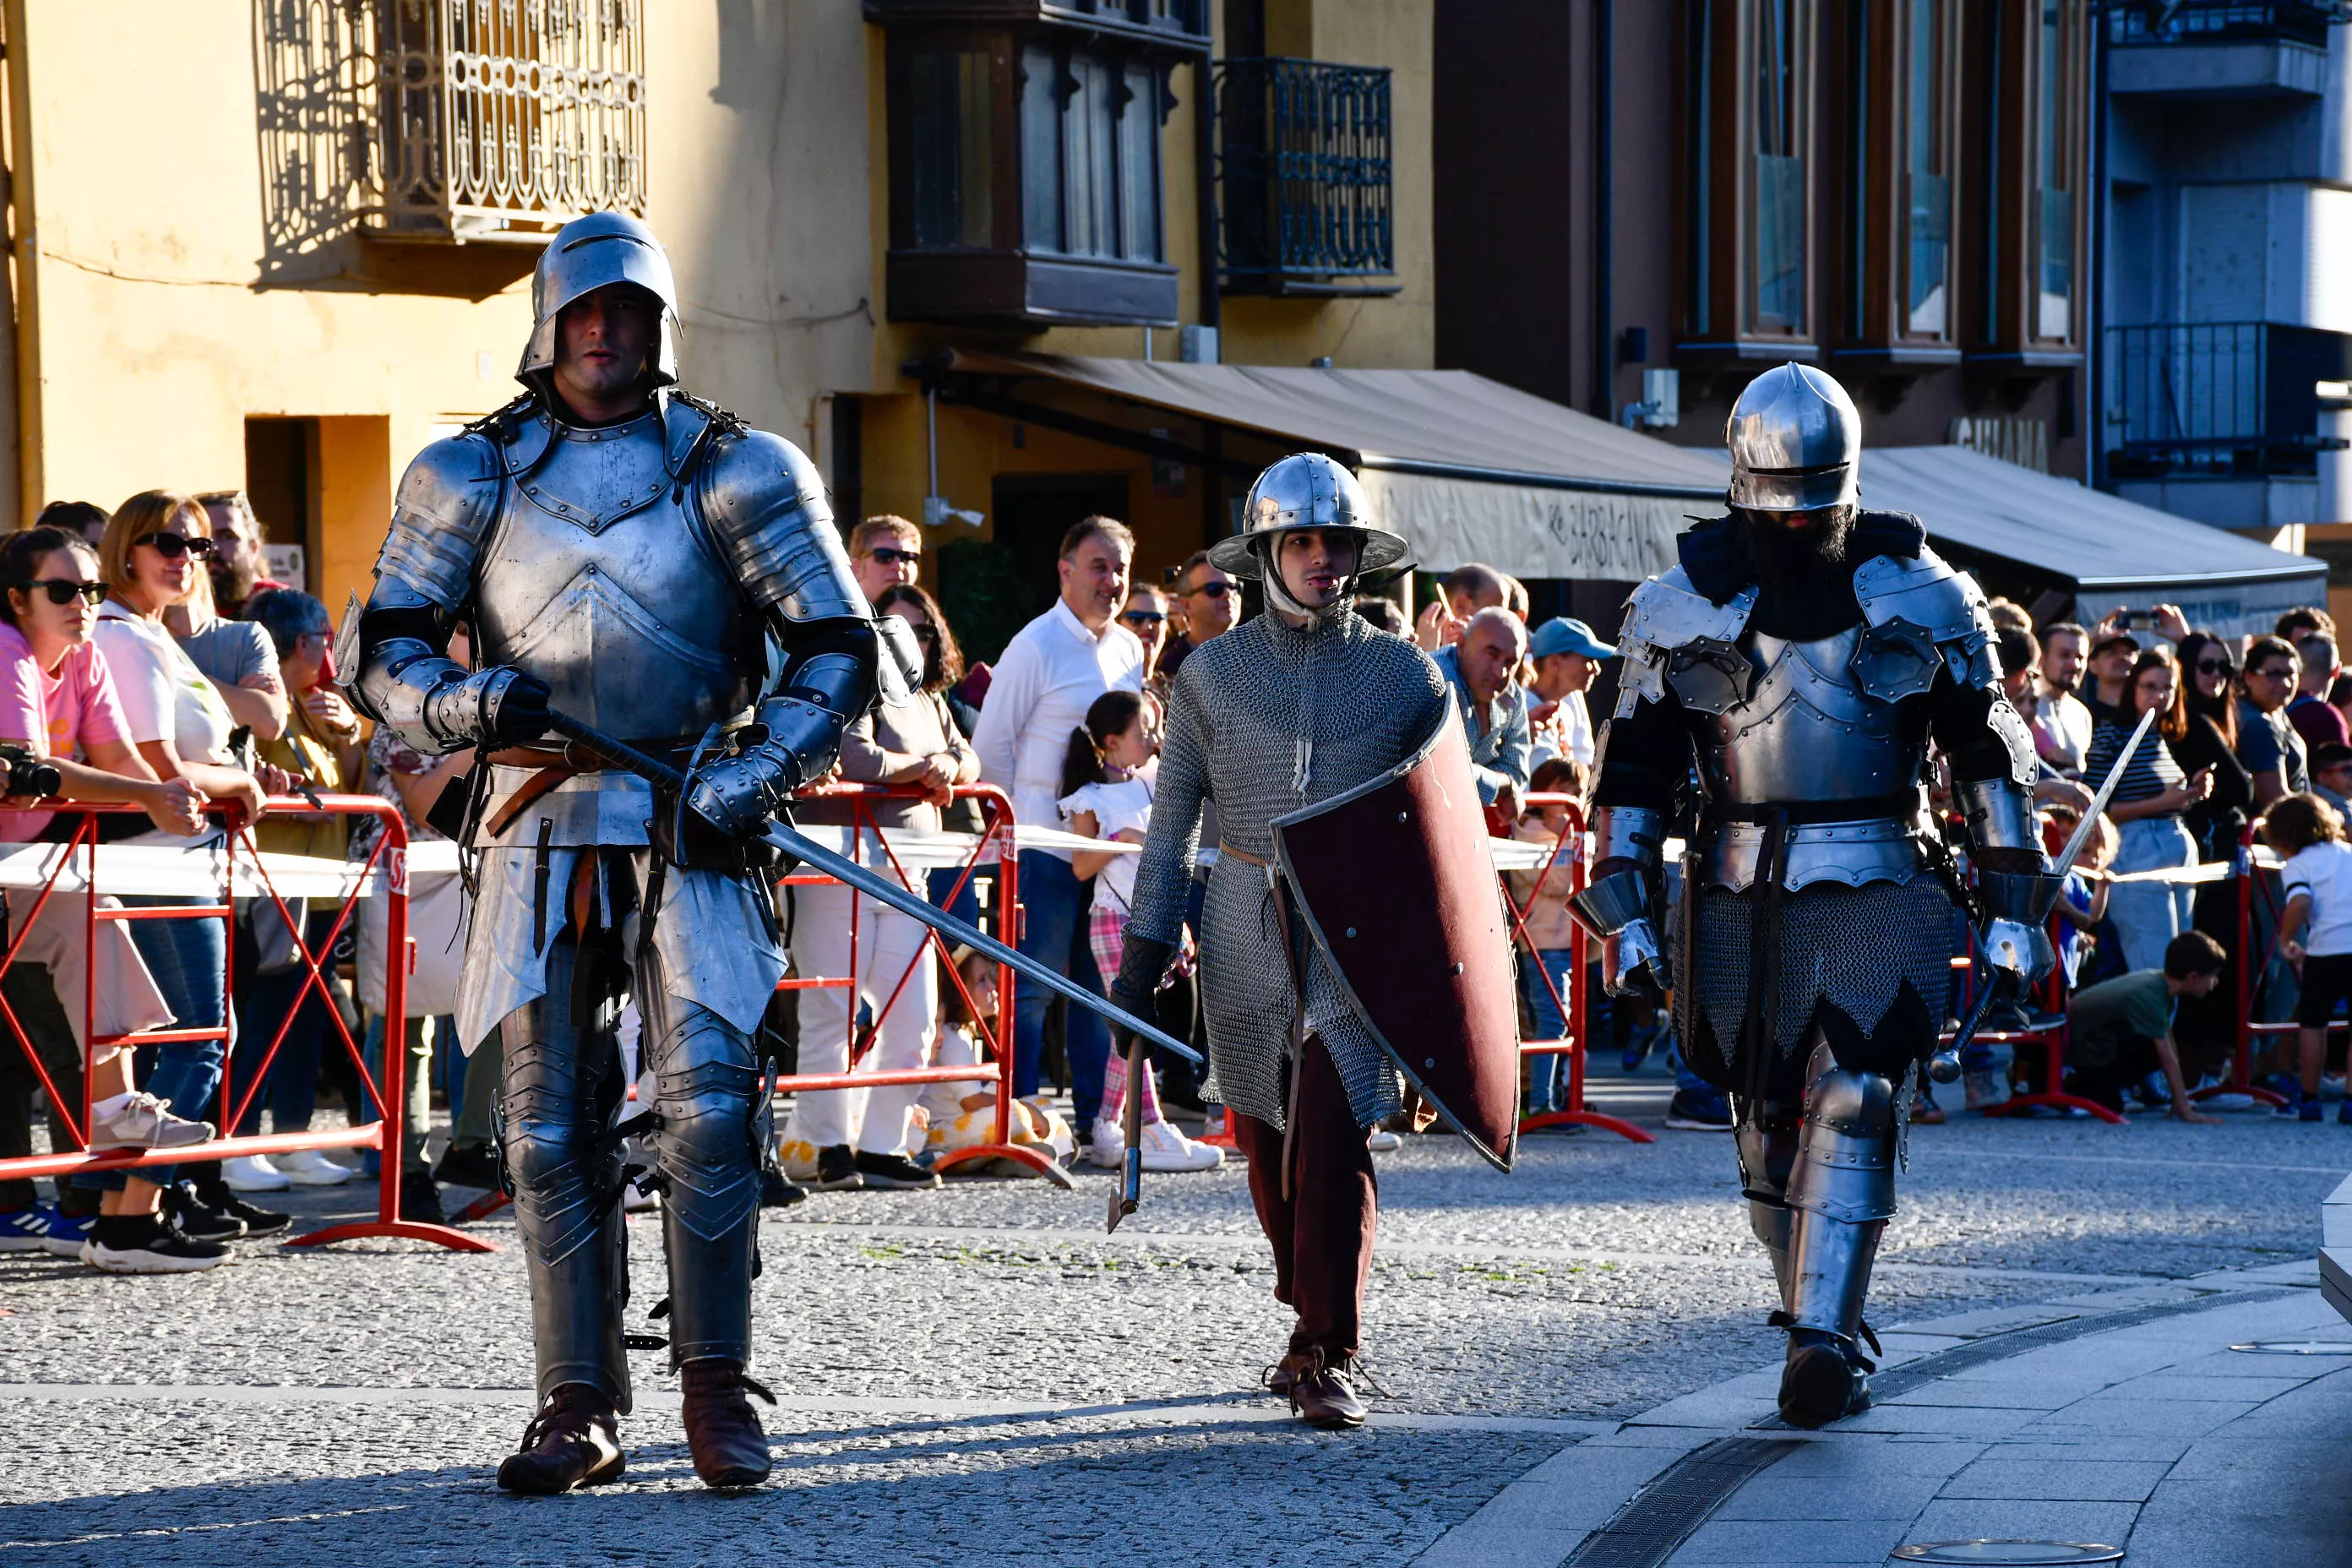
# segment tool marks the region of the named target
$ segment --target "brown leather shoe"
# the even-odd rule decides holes
[[[755,1394],[773,1405],[775,1396],[763,1386],[747,1376],[740,1363],[714,1358],[688,1362],[681,1370],[684,1396],[683,1419],[696,1471],[706,1485],[718,1489],[757,1486],[769,1476],[772,1464],[764,1431],[746,1394]]]
[[[1286,1352],[1276,1364],[1267,1369],[1263,1375],[1264,1387],[1275,1396],[1287,1396],[1291,1392],[1300,1373],[1312,1365],[1314,1358],[1309,1352],[1292,1351]]]
[[[611,1396],[587,1384],[567,1384],[558,1388],[527,1426],[520,1450],[500,1463],[496,1484],[508,1491],[526,1495],[554,1495],[577,1488],[619,1480],[625,1470],[625,1458],[617,1444],[616,1410]]]
[[[1370,1411],[1353,1385],[1361,1373],[1355,1354],[1347,1352],[1335,1356],[1318,1348],[1309,1354],[1306,1364],[1299,1370],[1288,1391],[1293,1411],[1309,1425],[1322,1429],[1346,1429],[1363,1426]]]

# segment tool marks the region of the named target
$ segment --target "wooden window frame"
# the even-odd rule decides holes
[[[1677,176],[1684,228],[1677,252],[1678,290],[1687,310],[1675,356],[1683,360],[1816,359],[1822,337],[1822,227],[1816,213],[1822,184],[1818,98],[1822,41],[1821,0],[1685,0],[1679,14],[1678,57],[1685,62],[1675,118]],[[1758,188],[1756,80],[1759,6],[1783,4],[1793,10],[1795,146],[1803,169],[1800,207],[1801,319],[1792,330],[1776,330],[1757,321],[1761,199]]]
[[[2053,372],[2078,367],[2084,361],[2089,191],[2087,51],[2091,22],[2085,0],[2047,0],[2065,11],[2074,43],[2059,107],[2060,163],[2070,174],[2072,271],[2065,336],[2046,336],[2040,331],[2041,199],[2039,112],[2042,87],[2042,13],[2044,0],[1981,0],[1971,41],[1979,66],[1971,74],[1976,125],[1966,139],[1970,164],[1975,253],[1964,261],[1982,279],[1967,355],[1970,363],[2009,371]]]
[[[1964,0],[1928,0],[1942,51],[1936,75],[1939,98],[1929,129],[1939,139],[1945,188],[1945,323],[1939,332],[1915,329],[1911,303],[1911,142],[1916,0],[1862,0],[1848,15],[1849,26],[1840,41],[1845,80],[1858,85],[1845,122],[1842,165],[1850,175],[1841,246],[1843,305],[1835,357],[1870,368],[1927,370],[1959,363],[1965,298],[1962,135]]]

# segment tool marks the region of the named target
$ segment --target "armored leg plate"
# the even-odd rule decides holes
[[[1857,1073],[1828,1065],[1815,1074],[1809,1088],[1800,1147],[1789,1178],[1788,1201],[1792,1212],[1789,1315],[1798,1328],[1816,1330],[1852,1342],[1860,1328],[1869,1278],[1884,1222],[1895,1213],[1894,1176],[1898,1134],[1894,1083],[1879,1075]]]
[[[574,948],[560,941],[549,956],[549,994],[510,1013],[500,1026],[504,1056],[499,1125],[531,1295],[540,1393],[544,1397],[566,1384],[582,1384],[605,1391],[625,1412],[630,1401],[620,1326],[627,1291],[625,1235],[617,1205],[607,1201],[620,1176],[619,1152],[604,1133],[623,1093],[614,1037],[604,1027],[580,1028],[572,1022],[570,997]]]
[[[1784,1310],[1790,1305],[1790,1245],[1792,1217],[1787,1197],[1790,1173],[1798,1154],[1801,1125],[1801,1107],[1778,1100],[1739,1100],[1734,1135],[1744,1192],[1748,1200],[1752,1230],[1769,1254]]]

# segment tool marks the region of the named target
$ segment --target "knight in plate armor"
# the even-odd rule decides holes
[[[423,754],[476,748],[465,833],[478,892],[458,1000],[459,1037],[469,1048],[496,1031],[504,1049],[499,1130],[530,1279],[541,1407],[498,1479],[509,1491],[551,1493],[620,1476],[617,1416],[630,1406],[622,1322],[628,1289],[621,1210],[623,1081],[614,1027],[622,1000],[635,999],[654,1103],[636,1105],[629,1130],[649,1131],[668,1265],[669,1363],[683,1379],[687,1436],[698,1475],[713,1488],[757,1484],[771,1464],[745,1369],[768,1103],[752,1036],[785,965],[764,865],[750,840],[794,791],[831,767],[840,733],[874,699],[886,648],[833,527],[818,472],[795,447],[687,395],[677,384],[677,300],[667,255],[645,224],[601,213],[568,224],[539,259],[516,402],[418,454],[402,479],[370,598],[347,619],[340,660],[357,706]],[[676,763],[688,773],[682,800],[542,738],[552,709]],[[446,657],[451,627],[470,625],[476,668]]]
[[[1619,700],[1608,729],[1595,795],[1593,873],[1579,906],[1603,940],[1603,973],[1613,994],[1666,986],[1689,1064],[1734,1098],[1738,1158],[1753,1227],[1772,1258],[1789,1342],[1779,1406],[1790,1424],[1814,1428],[1868,1405],[1864,1298],[1878,1238],[1895,1207],[1895,1176],[1908,1106],[1948,1012],[1955,896],[1974,905],[1987,957],[2008,984],[2025,984],[2047,973],[2052,949],[2032,910],[2048,908],[2049,876],[2031,804],[2036,753],[2027,727],[2003,696],[1986,602],[1976,584],[1930,551],[1916,517],[1859,510],[1860,416],[1842,387],[1820,371],[1788,363],[1752,381],[1731,411],[1729,514],[1681,534],[1678,566],[1636,588],[1627,607]],[[1947,761],[1976,884],[1962,890],[1949,852],[1922,825],[1931,740]],[[1674,919],[1665,915],[1663,844],[1679,832],[1687,843]]]
[[[1274,871],[1276,818],[1357,788],[1405,761],[1448,710],[1445,684],[1433,661],[1411,642],[1376,630],[1350,608],[1357,575],[1401,563],[1405,541],[1375,526],[1355,476],[1320,453],[1285,458],[1260,475],[1244,502],[1245,531],[1210,551],[1219,571],[1264,583],[1266,610],[1193,651],[1174,679],[1152,821],[1142,853],[1114,1002],[1139,1013],[1166,975],[1181,931],[1205,800],[1213,799],[1221,840],[1208,883],[1199,942],[1213,1099],[1230,1107],[1259,1222],[1276,1252],[1276,1294],[1299,1318],[1272,1384],[1317,1426],[1360,1426],[1365,1409],[1352,1384],[1377,1203],[1368,1130],[1400,1106],[1400,1079],[1328,963],[1304,942]]]

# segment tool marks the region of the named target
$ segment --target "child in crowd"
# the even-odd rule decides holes
[[[2191,1103],[2172,1031],[2175,1011],[2182,996],[2205,996],[2217,986],[2227,960],[2219,942],[2205,932],[2191,931],[2176,935],[2165,948],[2162,969],[2133,972],[2077,992],[2069,1005],[2065,1067],[2074,1093],[2121,1112],[2123,1088],[2158,1071],[2168,1085],[2170,1117],[2189,1123],[2214,1123],[2217,1119],[2198,1111]]]
[[[1567,899],[1573,884],[1575,847],[1561,850],[1548,868],[1507,873],[1513,904],[1524,908],[1525,939],[1517,943],[1520,993],[1533,1040],[1551,1041],[1566,1038],[1570,1027],[1565,1010],[1579,945]],[[1564,803],[1528,805],[1513,827],[1513,838],[1550,847],[1559,844],[1570,826],[1570,810]],[[1557,1082],[1562,1058],[1550,1055],[1527,1058],[1526,1116],[1559,1110]],[[1547,759],[1534,770],[1529,787],[1530,795],[1559,794],[1582,796],[1582,770],[1568,757]]]
[[[2352,845],[2346,842],[2345,817],[2315,793],[2304,792],[2286,796],[2271,806],[2262,827],[2264,839],[2286,862],[2281,879],[2286,901],[2276,937],[2279,954],[2299,971],[2301,988],[2295,1020],[2299,1027],[2300,1103],[2280,1110],[2315,1123],[2322,1119],[2319,1088],[2330,1022],[2339,1002],[2352,1001]],[[2352,1124],[2352,1098],[2339,1110],[2338,1122]]]
[[[1058,803],[1069,831],[1086,837],[1140,847],[1149,829],[1153,788],[1144,771],[1157,754],[1156,714],[1148,699],[1135,691],[1113,690],[1096,700],[1067,743]],[[1100,974],[1117,975],[1123,952],[1123,934],[1137,876],[1137,853],[1132,850],[1078,851],[1072,858],[1076,877],[1095,882],[1087,932]],[[1141,1078],[1143,1103],[1140,1136],[1143,1168],[1156,1172],[1211,1169],[1223,1162],[1222,1150],[1187,1139],[1164,1119],[1154,1075],[1147,1068]],[[1124,1158],[1123,1120],[1128,1075],[1115,1049],[1090,1143],[1090,1157],[1097,1165],[1116,1170]]]
[[[954,974],[962,980],[960,989],[952,977],[940,987],[933,1066],[971,1066],[981,1061],[982,1021],[995,1018],[999,1001],[997,964],[971,949],[959,945],[952,954]],[[924,1163],[933,1165],[946,1153],[994,1141],[996,1089],[987,1084],[966,1082],[929,1084],[918,1104],[926,1124]],[[1036,1144],[1058,1163],[1075,1152],[1075,1143],[1064,1121],[1042,1099],[1014,1102],[1009,1121],[1009,1141],[1015,1144]],[[1034,1174],[1029,1166],[1001,1159],[959,1168],[962,1174]]]

